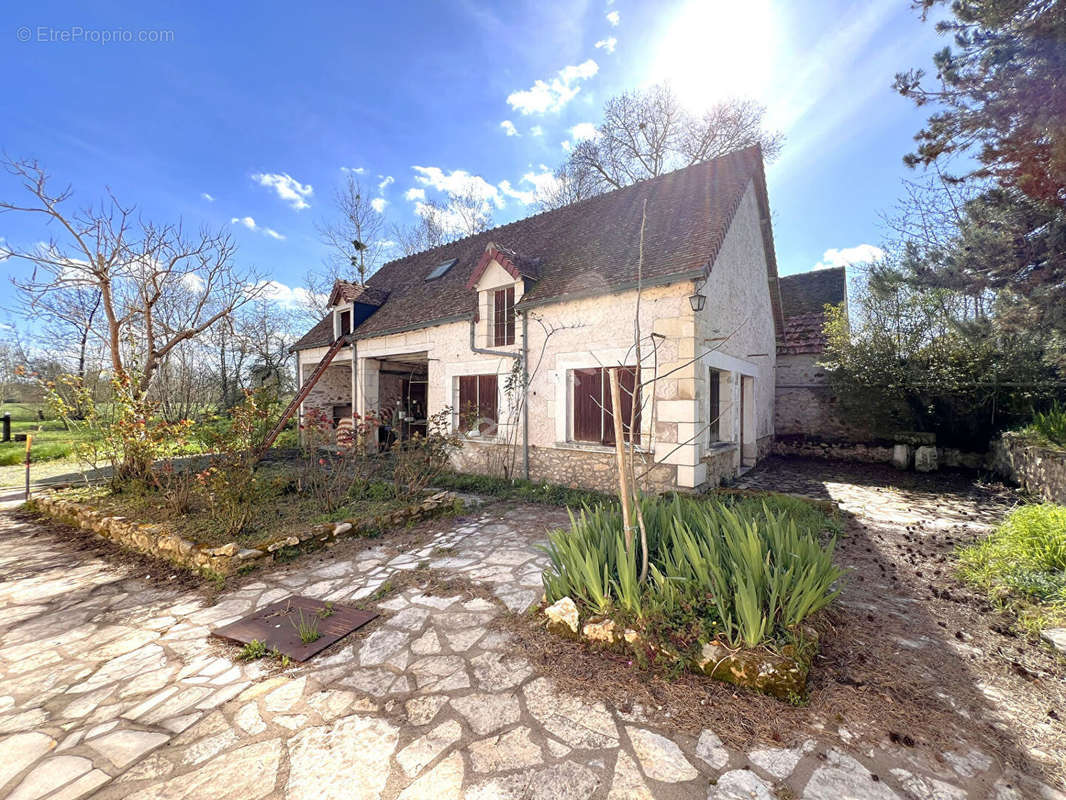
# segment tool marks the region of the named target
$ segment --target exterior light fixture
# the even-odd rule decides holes
[[[694,293],[688,297],[689,302],[691,307],[694,312],[699,312],[704,309],[706,301],[706,296],[701,293],[704,283],[704,281],[700,281],[694,288]]]

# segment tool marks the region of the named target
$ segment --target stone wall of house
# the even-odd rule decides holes
[[[743,462],[749,464],[761,458],[759,441],[769,441],[774,432],[776,333],[767,274],[768,262],[764,241],[762,217],[753,183],[746,190],[706,282],[699,291],[708,298],[703,311],[694,315],[695,324],[693,350],[699,357],[692,376],[692,397],[696,398],[692,423],[683,426],[678,438],[683,441],[696,434],[695,449],[707,482],[713,485],[734,475]],[[744,428],[744,454],[738,446],[722,451],[720,443],[710,440],[709,423],[714,416],[708,402],[712,368],[728,374],[720,384],[719,441],[739,443]],[[752,382],[752,395],[741,401],[744,376]],[[730,454],[732,465],[723,452]],[[746,420],[741,417],[742,406]]]
[[[314,408],[321,409],[332,420],[333,405],[348,405],[351,401],[351,368],[350,361],[336,362],[330,365],[322,376],[312,389],[304,403],[304,409]],[[308,364],[301,359],[302,369],[305,379],[310,376],[318,361]]]
[[[992,444],[990,455],[991,468],[997,474],[1021,486],[1031,493],[1051,502],[1066,504],[1066,450],[1037,444],[1016,433],[1007,432]]]
[[[613,451],[573,446],[565,448],[530,446],[530,479],[533,481],[616,494],[618,488],[618,475]],[[462,472],[499,476],[501,460],[507,457],[501,446],[474,442],[470,442],[452,458],[454,468]],[[656,491],[677,490],[676,465],[656,464],[644,480],[646,487]],[[522,458],[520,448],[515,459],[517,475],[522,473]]]
[[[871,433],[861,425],[841,412],[836,398],[829,389],[825,370],[817,364],[822,355],[818,353],[778,353],[776,375],[775,431],[779,435],[804,435],[818,439],[843,442],[870,442],[873,438]]]

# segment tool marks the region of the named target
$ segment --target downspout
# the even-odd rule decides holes
[[[529,418],[528,414],[529,404],[528,341],[528,318],[527,313],[522,311],[522,364],[523,398],[523,474],[526,481],[530,480],[529,459]]]
[[[518,359],[522,359],[526,348],[526,340],[525,335],[527,331],[526,317],[523,312],[523,345],[522,352],[518,353],[477,347],[475,334],[476,324],[474,316],[470,317],[470,349],[473,353]],[[528,404],[523,413],[523,466],[526,478],[528,479],[528,415],[527,410]]]

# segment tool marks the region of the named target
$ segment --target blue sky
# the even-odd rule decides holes
[[[419,191],[432,198],[459,172],[482,178],[499,223],[531,214],[530,193],[565,157],[564,145],[599,118],[603,100],[622,90],[669,78],[684,100],[695,106],[731,94],[751,95],[767,105],[770,123],[787,136],[782,156],[767,170],[778,259],[783,275],[845,260],[885,237],[878,213],[890,209],[908,172],[900,160],[928,112],[916,109],[889,88],[895,71],[925,64],[943,43],[903,0],[825,3],[596,0],[579,2],[442,0],[406,3],[184,3],[38,2],[8,7],[0,34],[0,70],[8,76],[0,122],[0,144],[9,156],[38,159],[84,203],[98,198],[106,185],[150,218],[230,228],[241,247],[237,258],[276,279],[280,299],[327,256],[314,225],[331,214],[330,197],[347,170],[360,170],[390,222],[411,223]],[[29,219],[0,215],[0,234],[10,245],[36,242],[42,233]],[[140,37],[140,31],[161,32],[166,41],[102,42],[107,35]],[[0,196],[12,200],[17,187],[0,175]],[[2,266],[10,272],[24,268],[10,260]]]

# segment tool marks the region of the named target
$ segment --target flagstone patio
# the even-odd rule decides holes
[[[15,800],[98,798],[227,798],[491,800],[497,798],[781,798],[888,800],[907,797],[1063,798],[1051,787],[1015,772],[988,752],[963,746],[936,759],[892,745],[850,740],[843,730],[777,747],[730,750],[710,728],[695,735],[680,734],[636,705],[628,712],[562,693],[489,624],[506,609],[521,613],[540,598],[540,572],[546,557],[534,547],[547,526],[563,524],[566,514],[553,508],[491,507],[451,524],[414,552],[391,553],[386,541],[349,557],[309,556],[224,594],[211,606],[197,592],[162,588],[98,554],[74,549],[61,530],[7,515],[0,517],[0,793]],[[280,671],[275,663],[238,661],[236,648],[208,637],[211,629],[293,592],[339,603],[369,598],[390,579],[426,563],[488,587],[493,598],[423,594],[416,586],[390,595],[380,605],[383,617],[308,663]],[[862,512],[876,493],[842,481],[841,497]],[[978,509],[971,508],[973,525],[985,524]]]

